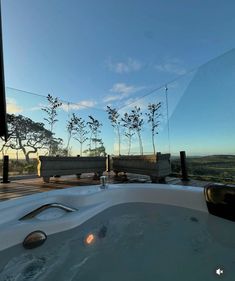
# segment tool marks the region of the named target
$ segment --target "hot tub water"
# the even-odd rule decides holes
[[[158,204],[136,203],[116,205],[90,219],[75,229],[48,236],[47,240],[41,247],[31,250],[25,250],[21,244],[0,252],[0,281],[50,280],[65,281],[82,280],[86,281],[101,280],[105,281],[154,280],[170,281],[185,280],[195,281],[202,280],[216,280],[217,277],[215,273],[217,267],[224,267],[224,273],[223,280],[232,280],[230,276],[235,276],[235,227],[233,222],[220,219],[206,213],[189,209]],[[84,244],[84,239],[91,232],[95,238],[95,242],[90,245]]]

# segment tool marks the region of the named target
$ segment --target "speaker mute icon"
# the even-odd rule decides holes
[[[224,273],[223,269],[219,268],[216,269],[216,274],[220,276],[221,275]]]

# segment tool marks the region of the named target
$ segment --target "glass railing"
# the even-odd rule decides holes
[[[10,137],[8,143],[1,142],[1,155],[9,155],[10,161],[10,174],[36,173],[37,159],[39,155],[67,155],[71,156],[82,155],[122,155],[153,154],[154,152],[171,153],[172,171],[172,176],[180,176],[181,170],[179,156],[179,151],[186,151],[189,177],[193,178],[219,182],[235,182],[235,131],[234,127],[235,81],[234,77],[235,71],[235,49],[230,51],[179,77],[173,81],[168,82],[159,87],[144,88],[122,100],[99,100],[95,103],[80,101],[76,102],[63,100],[55,93],[51,94],[51,102],[46,94],[37,94],[6,87],[8,117]],[[116,118],[111,124],[107,110],[107,106],[116,111]],[[155,105],[154,132],[151,121],[152,110]],[[58,97],[58,106],[53,112],[52,107],[56,97]]]
[[[184,150],[187,154],[188,173],[193,178],[216,182],[235,182],[235,147],[234,143],[235,137],[235,132],[233,122],[235,115],[234,107],[235,101],[235,97],[234,93],[235,85],[234,75],[235,71],[235,51],[234,49],[214,59],[203,65],[190,74],[191,78],[185,84],[184,90],[177,93],[177,89],[172,89],[172,95],[169,91],[169,105],[174,104],[175,97],[179,97],[177,106],[174,109],[170,117],[170,128],[171,150],[172,156],[177,155],[179,151]],[[172,160],[173,170],[176,174],[180,172],[180,164],[179,159]],[[181,80],[178,80],[178,85],[182,85]]]

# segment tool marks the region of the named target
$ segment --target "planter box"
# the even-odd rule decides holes
[[[169,175],[171,173],[170,154],[164,154],[158,153],[155,155],[149,155],[127,156],[122,156],[112,157],[112,168],[114,172],[118,175],[118,172],[122,172],[133,173],[138,174],[149,175],[153,183],[154,182],[164,182],[165,178],[165,176]]]
[[[43,182],[49,182],[50,177],[56,176],[71,175],[75,175],[79,178],[82,173],[90,173],[92,172],[98,174],[100,177],[106,169],[106,157],[59,157],[43,156],[39,156],[38,171],[38,176],[43,177]]]

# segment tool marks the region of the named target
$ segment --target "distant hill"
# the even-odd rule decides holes
[[[208,156],[200,156],[202,157],[195,156],[187,157],[188,172],[190,176],[206,180],[228,183],[228,182],[235,183],[235,155],[210,155]],[[180,167],[180,159],[172,158],[172,172],[180,173],[181,168]]]

